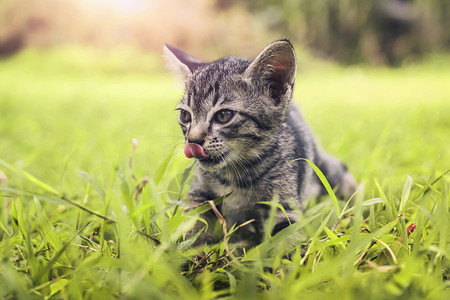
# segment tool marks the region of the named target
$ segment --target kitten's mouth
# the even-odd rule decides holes
[[[188,158],[193,158],[200,159],[207,158],[208,156],[205,152],[202,146],[198,144],[194,143],[186,143],[184,151],[185,156]]]
[[[213,167],[211,166],[217,165],[224,161],[224,159],[229,153],[229,151],[221,154],[220,156],[212,155],[208,154],[210,153],[205,152],[204,148],[200,145],[195,143],[186,143],[184,151],[185,156],[188,158],[194,158],[198,159],[200,163],[204,166]]]

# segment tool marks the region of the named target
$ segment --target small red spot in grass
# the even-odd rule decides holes
[[[409,238],[410,234],[414,232],[416,228],[416,225],[414,224],[410,224],[407,229],[407,234]]]

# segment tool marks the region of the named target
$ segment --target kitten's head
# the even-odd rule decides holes
[[[223,58],[209,63],[203,62],[176,48],[168,45],[164,48],[169,64],[185,83],[185,93],[177,108],[179,112],[179,121],[185,137],[185,153],[188,158],[194,157],[198,159],[202,168],[213,169],[219,169],[227,165],[240,166],[260,156],[263,150],[276,140],[283,120],[291,100],[296,71],[296,59],[292,44],[287,40],[280,40],[268,45],[253,61],[236,58]]]

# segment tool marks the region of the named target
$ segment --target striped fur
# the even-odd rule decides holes
[[[295,210],[300,208],[303,199],[319,194],[324,190],[312,170],[302,158],[312,161],[322,169],[332,186],[338,186],[338,194],[347,195],[354,191],[355,181],[342,163],[322,151],[317,145],[309,128],[292,101],[292,95],[296,71],[296,61],[294,49],[289,41],[281,40],[268,45],[254,61],[237,58],[224,58],[208,63],[203,62],[176,48],[166,45],[165,53],[174,71],[180,75],[186,86],[185,93],[177,108],[190,118],[188,123],[180,117],[180,124],[185,136],[185,142],[201,144],[208,157],[199,159],[197,173],[191,187],[192,204],[230,194],[221,207],[229,226],[242,223],[250,219],[256,219],[253,223],[240,230],[239,238],[251,244],[260,243],[264,229],[264,221],[268,215],[269,207],[259,202],[270,201],[276,197],[287,212],[289,219],[280,211],[276,219],[276,223],[272,235],[298,219]],[[219,122],[217,116],[224,110],[233,116],[225,123]],[[200,240],[205,241],[210,237],[205,234]]]

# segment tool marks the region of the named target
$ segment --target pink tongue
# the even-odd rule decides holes
[[[202,147],[198,144],[194,143],[188,143],[185,145],[184,154],[185,154],[187,158],[193,158],[193,157],[198,159],[201,158],[206,158],[207,156],[204,151]]]

